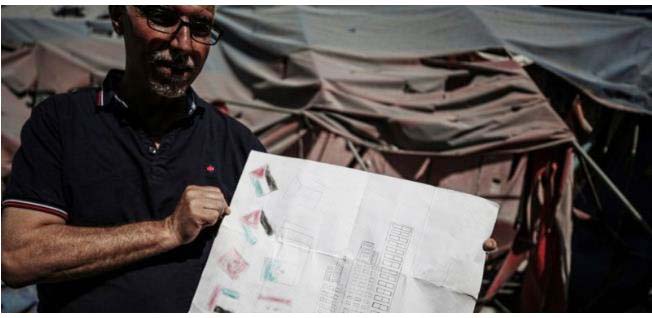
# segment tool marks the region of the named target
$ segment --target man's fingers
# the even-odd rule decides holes
[[[201,222],[203,225],[202,227],[212,226],[216,224],[221,218],[224,214],[222,212],[215,209],[203,209],[202,211],[198,213],[198,217]]]
[[[214,215],[205,215],[201,217],[201,227],[203,228],[215,225],[219,219],[219,217],[215,217]]]
[[[483,250],[486,252],[491,252],[497,249],[497,243],[494,239],[490,238],[486,240],[485,240],[483,244]]]
[[[205,193],[209,193],[222,195],[222,190],[221,192],[220,188],[211,186],[198,186],[196,189]]]
[[[216,218],[230,213],[228,206],[224,200],[210,199],[202,199],[197,201],[197,207],[201,207],[201,209],[213,214],[217,213]]]
[[[216,198],[214,199],[224,198],[223,194],[218,187],[206,186],[199,186],[192,185],[188,186],[187,185],[184,195],[189,198]]]
[[[203,210],[210,211],[212,211],[212,213],[216,213],[220,215],[228,215],[230,212],[228,207],[226,206],[222,206],[211,204],[207,204],[203,206]]]
[[[214,209],[218,209],[222,210],[226,207],[228,206],[225,199],[221,197],[210,197],[202,196],[204,197],[200,197],[192,199],[192,205]]]
[[[202,191],[201,196],[203,198],[218,200],[225,200],[224,197],[221,192],[206,191]]]
[[[202,198],[200,199],[194,199],[199,202],[198,206],[199,205],[205,208],[216,209],[222,210],[225,205],[226,207],[226,203],[223,199],[207,198]]]

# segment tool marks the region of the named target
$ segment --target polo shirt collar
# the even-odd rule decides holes
[[[110,69],[103,82],[101,87],[98,91],[96,97],[96,104],[100,109],[106,105],[110,105],[111,101],[115,98],[119,105],[126,109],[128,108],[127,103],[122,100],[115,92],[115,88],[120,82],[124,74],[124,71],[114,69]],[[190,86],[186,92],[186,96],[188,105],[188,116],[194,114],[197,108],[196,98],[196,94]]]

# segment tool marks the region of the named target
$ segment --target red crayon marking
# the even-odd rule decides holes
[[[286,305],[290,305],[291,304],[291,300],[273,296],[267,296],[259,295],[258,298],[260,300],[264,300],[269,301],[286,304]]]
[[[261,167],[251,172],[251,174],[260,178],[262,178],[265,174],[265,167]]]
[[[218,259],[218,263],[223,270],[228,274],[230,278],[234,280],[238,279],[239,274],[248,268],[249,265],[235,249],[233,249],[228,252],[224,254]]]
[[[242,217],[242,221],[247,224],[254,227],[257,227],[257,225],[260,221],[260,217],[261,211],[259,210],[254,210],[254,211]]]
[[[217,286],[211,295],[208,308],[210,309],[208,310],[213,310],[216,304],[216,302],[221,290],[221,286]]]

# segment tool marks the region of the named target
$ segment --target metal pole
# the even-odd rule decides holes
[[[356,160],[360,165],[364,171],[369,171],[369,170],[363,159],[361,157],[358,151],[350,140],[347,140],[347,145],[353,153],[354,157]]]
[[[639,223],[643,227],[646,232],[652,236],[652,229],[649,224],[647,224],[635,207],[631,203],[618,188],[602,170],[583,149],[576,140],[573,140],[573,145],[575,149],[589,164],[597,173],[599,177],[601,177],[606,184],[626,206],[627,210]]]

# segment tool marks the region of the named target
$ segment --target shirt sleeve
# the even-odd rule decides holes
[[[266,153],[267,151],[258,138],[252,133],[251,136],[251,150],[253,150]]]
[[[56,108],[52,98],[46,100],[36,107],[21,131],[21,145],[13,158],[11,175],[2,202],[2,208],[9,207],[16,207],[34,210],[58,216],[67,221],[69,216],[63,193],[62,170],[62,144],[60,132],[60,124],[56,112]]]

